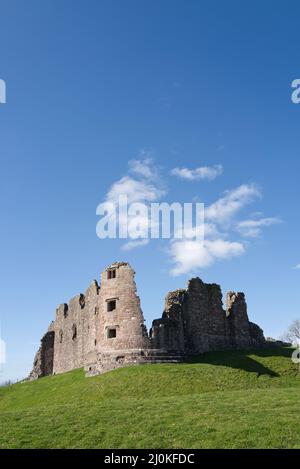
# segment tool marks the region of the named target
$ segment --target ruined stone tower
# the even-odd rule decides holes
[[[89,374],[93,374],[117,367],[125,363],[136,362],[141,355],[141,351],[146,350],[150,347],[150,343],[142,311],[140,305],[140,300],[136,292],[136,285],[134,279],[135,271],[126,263],[114,263],[105,270],[101,276],[101,286],[98,303],[97,320],[97,344],[93,354],[85,360],[85,367]]]
[[[35,379],[39,377],[68,371],[77,368],[84,367],[88,376],[97,374],[125,365],[141,363],[174,362],[182,361],[185,357],[213,350],[244,349],[264,346],[265,342],[262,330],[255,324],[249,322],[244,294],[231,292],[227,293],[227,308],[223,310],[222,293],[218,284],[206,284],[198,278],[190,279],[187,288],[168,293],[166,298],[164,311],[161,319],[154,320],[148,336],[134,278],[134,271],[127,262],[117,262],[110,265],[101,275],[101,285],[94,280],[85,293],[76,296],[70,300],[69,304],[61,304],[56,311],[56,317],[41,340],[41,346],[35,357],[33,369],[29,379]]]
[[[105,351],[147,348],[149,345],[147,331],[144,323],[144,319],[140,304],[140,300],[136,292],[136,285],[134,279],[134,272],[128,264],[122,263],[111,264],[111,266],[101,274],[101,303],[100,307],[99,322],[104,325],[99,331],[99,351],[106,352]]]

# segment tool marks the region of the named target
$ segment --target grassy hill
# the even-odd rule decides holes
[[[291,349],[283,348],[254,352],[226,352],[205,354],[189,363],[171,365],[167,364],[134,366],[117,370],[92,378],[85,378],[81,369],[61,375],[43,378],[37,381],[21,383],[0,389],[0,448],[300,448],[299,424],[300,420],[300,376],[299,367],[291,362]]]

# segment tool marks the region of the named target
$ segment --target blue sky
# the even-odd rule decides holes
[[[17,379],[28,373],[41,336],[54,316],[56,306],[85,289],[113,260],[127,260],[135,267],[138,289],[147,323],[161,315],[166,291],[184,286],[191,276],[197,274],[204,280],[220,283],[224,292],[231,289],[246,291],[250,318],[264,328],[266,335],[279,336],[299,313],[299,270],[294,267],[300,263],[298,202],[300,105],[291,102],[291,82],[300,77],[299,26],[299,2],[188,1],[183,0],[35,1],[1,0],[0,59],[0,78],[6,81],[8,102],[0,107],[1,220],[0,242],[1,328],[7,347],[7,363],[0,379]],[[239,204],[227,221],[217,212],[210,220],[220,233],[212,239],[235,244],[236,250],[230,245],[213,246],[213,258],[206,266],[202,254],[196,253],[192,263],[168,242],[152,241],[143,247],[124,251],[121,240],[100,240],[96,235],[96,207],[122,179],[141,182],[165,193],[159,200],[187,202],[198,200],[213,208]],[[196,168],[223,166],[216,178],[200,177]],[[138,164],[152,169],[148,179],[135,169]],[[174,266],[179,259],[185,266],[174,275]]]

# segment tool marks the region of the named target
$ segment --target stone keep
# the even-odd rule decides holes
[[[227,293],[226,311],[223,309],[222,294],[219,285],[205,283],[198,278],[191,279],[186,289],[182,289],[169,293],[166,298],[164,311],[161,318],[153,321],[152,326],[148,334],[136,289],[133,270],[128,263],[118,262],[109,266],[101,275],[101,285],[94,280],[85,293],[76,296],[70,300],[69,304],[61,304],[56,311],[56,317],[41,340],[41,345],[35,357],[33,369],[29,378],[34,379],[48,375],[66,372],[83,366],[89,376],[105,372],[121,366],[140,363],[176,362],[183,361],[186,357],[212,351],[263,347],[266,344],[262,330],[248,319],[247,308],[244,294],[232,292]]]

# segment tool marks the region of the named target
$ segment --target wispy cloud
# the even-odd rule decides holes
[[[165,193],[162,189],[154,184],[148,181],[141,181],[135,178],[128,176],[124,176],[112,185],[108,192],[106,197],[106,201],[116,203],[120,195],[127,195],[128,201],[129,203],[136,202],[152,202],[158,200]]]
[[[207,220],[211,221],[217,224],[224,224],[228,225],[240,210],[248,204],[252,202],[256,199],[261,197],[261,193],[257,185],[253,184],[245,184],[240,186],[235,189],[226,192],[223,197],[220,198],[215,202],[206,208],[205,216]]]
[[[171,175],[179,177],[188,180],[192,181],[197,180],[208,180],[212,181],[222,174],[223,170],[222,165],[215,165],[213,166],[207,166],[199,167],[194,169],[182,168],[173,168],[171,171]]]
[[[137,202],[153,202],[158,200],[165,195],[166,191],[164,185],[159,176],[158,167],[153,162],[151,158],[148,157],[144,159],[133,159],[128,162],[129,173],[122,177],[114,183],[112,185],[108,191],[106,197],[106,201],[116,203],[120,195],[126,195],[128,199],[128,203]],[[143,150],[142,157],[145,153]]]
[[[143,247],[149,244],[149,239],[140,239],[136,240],[130,241],[124,244],[121,249],[124,251],[128,251],[139,247]]]
[[[128,162],[128,164],[130,172],[136,175],[141,176],[147,179],[153,179],[153,177],[157,175],[157,170],[153,162],[152,158],[148,157],[146,157],[147,153],[143,150],[142,155],[143,157],[145,154],[145,158],[141,159],[133,159]]]
[[[298,264],[293,268],[295,269],[300,270],[300,263]]]
[[[147,207],[152,202],[157,202],[166,194],[166,190],[164,184],[159,175],[159,170],[150,157],[143,159],[136,159],[128,161],[128,173],[112,184],[107,193],[104,201],[109,205],[114,206],[116,210],[112,216],[117,227],[120,230],[128,228],[129,241],[123,245],[122,249],[128,250],[147,245],[149,241],[141,238],[135,239],[132,233],[138,232],[142,237],[146,237],[148,232],[148,214],[138,210],[127,214],[129,215],[118,213],[117,217],[119,197],[126,196],[128,204],[137,203],[142,203]],[[144,151],[141,156],[144,156]]]
[[[248,205],[261,197],[261,193],[258,187],[254,184],[245,184],[227,192],[213,203],[206,208],[205,215],[205,223],[204,228],[205,238],[203,242],[195,240],[176,240],[171,242],[169,251],[170,259],[173,265],[170,271],[171,275],[175,276],[189,273],[206,268],[221,260],[228,260],[243,255],[246,251],[246,246],[242,241],[236,240],[232,240],[234,230],[239,226],[239,233],[243,232],[243,236],[253,237],[261,233],[263,227],[272,225],[281,221],[276,218],[264,218],[257,220],[252,220],[238,221],[237,219],[240,211]]]
[[[170,272],[174,277],[180,275],[193,272],[199,269],[207,268],[208,267],[218,260],[223,260],[242,255],[245,251],[243,244],[236,242],[232,242],[221,239],[214,240],[205,240],[204,242],[192,240],[175,241],[171,243],[170,252],[171,261],[174,265]]]
[[[268,218],[264,218],[256,220],[252,220],[252,219],[242,221],[237,224],[237,231],[244,237],[254,238],[259,237],[262,233],[262,228],[270,226],[281,223],[282,221],[278,218],[274,217],[270,217]]]

